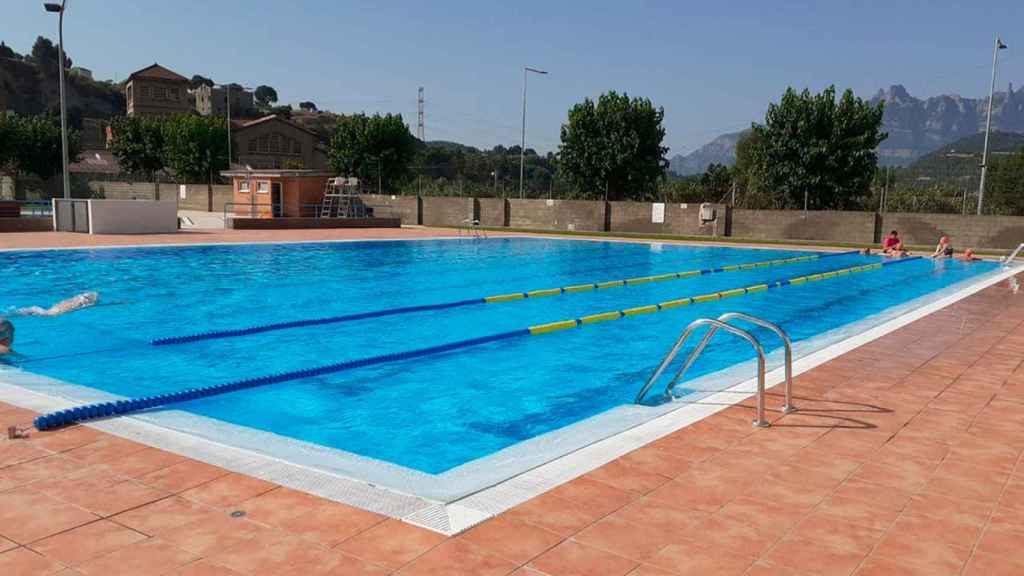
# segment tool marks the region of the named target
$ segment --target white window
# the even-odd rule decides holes
[[[239,184],[239,192],[242,193],[249,193],[250,190],[249,183],[246,179],[246,181],[241,181]]]
[[[257,193],[265,194],[269,193],[269,189],[270,183],[268,182],[262,181],[257,183]]]

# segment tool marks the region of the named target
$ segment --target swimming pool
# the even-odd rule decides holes
[[[101,306],[54,318],[16,318],[18,355],[0,367],[0,379],[84,401],[165,394],[184,389],[283,374],[294,375],[283,381],[149,411],[139,416],[170,428],[435,500],[452,501],[671,410],[675,404],[652,394],[641,407],[632,404],[634,396],[681,331],[692,319],[745,311],[781,325],[803,355],[888,318],[898,310],[993,274],[996,264],[921,259],[862,269],[882,259],[853,253],[821,257],[817,252],[531,238],[433,240],[0,252],[8,284],[0,297],[0,309],[50,303],[90,289],[101,293]],[[748,343],[717,337],[690,371],[682,403],[736,384],[735,373],[724,371],[754,357]],[[853,268],[860,273],[758,290],[728,298],[643,309],[691,297]],[[254,326],[355,315],[347,320],[233,333]],[[642,309],[615,321],[587,322],[595,313]],[[771,352],[781,345],[767,330],[751,329]],[[303,371],[347,362],[356,366],[303,377]],[[667,275],[652,281],[594,287],[593,283]],[[569,319],[573,327],[554,331],[525,329]],[[445,345],[504,334],[515,336],[447,349]],[[395,355],[386,361],[359,365],[361,359]],[[425,349],[429,352],[403,360],[402,353]],[[218,338],[179,338],[220,331]],[[44,380],[18,378],[19,374],[42,375]],[[481,297],[512,294],[488,303]],[[553,288],[521,299],[515,295]]]

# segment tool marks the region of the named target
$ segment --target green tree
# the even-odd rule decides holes
[[[17,151],[21,136],[20,131],[20,125],[14,115],[0,114],[0,174],[15,174],[17,170]]]
[[[44,180],[50,179],[62,171],[62,142],[59,122],[51,118],[38,116],[32,117],[9,116],[5,122],[8,126],[4,131],[9,135],[13,136],[13,140],[0,147],[7,148],[8,152],[0,151],[0,164],[7,164],[9,170],[13,168],[18,173],[35,175]],[[68,131],[68,150],[69,162],[75,162],[80,154],[79,133],[73,130]]]
[[[992,214],[1017,215],[1024,215],[1024,149],[1007,157],[989,158],[991,166],[987,174],[985,196],[985,212]]]
[[[299,103],[299,108],[304,111],[310,112],[314,112],[318,110],[318,109],[314,102],[310,101],[304,101]]]
[[[110,124],[113,137],[110,150],[118,160],[122,170],[133,175],[140,175],[153,180],[155,197],[159,200],[159,187],[155,177],[156,173],[166,167],[165,132],[164,120],[158,118],[138,117],[115,117]]]
[[[610,200],[649,198],[656,193],[658,182],[669,165],[665,155],[669,149],[662,145],[665,134],[663,108],[656,108],[647,98],[632,98],[612,91],[601,95],[596,104],[589,97],[569,110],[567,123],[561,127],[561,142],[559,150],[559,166],[574,189],[575,196],[583,198],[601,198],[606,196]]]
[[[32,48],[32,58],[44,74],[51,77],[58,74],[57,63],[59,59],[59,48],[50,40],[42,36],[38,36]],[[66,51],[64,55],[65,59],[65,69],[72,67],[72,62]]]
[[[877,165],[876,147],[888,136],[881,131],[883,102],[873,105],[857,97],[848,89],[837,102],[833,85],[814,96],[806,89],[798,94],[790,87],[779,102],[770,104],[763,124],[753,124],[752,131],[760,141],[754,155],[754,171],[759,184],[770,197],[775,208],[803,208],[805,196],[810,209],[841,209],[855,207],[862,196],[866,195]]]
[[[417,142],[410,132],[401,115],[373,115],[358,114],[342,118],[330,143],[329,158],[331,168],[338,174],[354,176],[366,181],[373,176],[381,179],[381,187],[392,191],[407,177],[410,164],[416,154]]]
[[[274,88],[266,85],[259,85],[254,92],[254,98],[258,106],[265,109],[278,102],[278,94]]]
[[[208,211],[213,211],[213,182],[218,173],[229,167],[227,142],[228,130],[224,117],[206,117],[189,114],[183,114],[171,118],[165,121],[164,135],[167,166],[173,170],[180,181],[193,182],[206,181],[208,185]]]
[[[202,85],[206,85],[212,88],[215,84],[213,80],[203,76],[197,74],[193,76],[189,82],[191,89],[195,89]]]
[[[729,167],[722,164],[710,163],[701,178],[700,184],[705,190],[707,194],[717,202],[731,190],[733,183],[733,177]]]

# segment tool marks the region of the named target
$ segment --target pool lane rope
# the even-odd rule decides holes
[[[688,278],[709,274],[738,271],[817,260],[830,257],[854,254],[859,251],[826,253],[732,265],[709,269],[694,270],[609,281],[579,284],[566,287],[543,289],[467,299],[440,303],[400,307],[313,319],[305,319],[240,328],[153,339],[150,343],[155,346],[175,345],[207,340],[247,336],[272,331],[354,321],[413,313],[456,308],[491,303],[510,302],[527,299],[636,285],[653,282]]]
[[[718,300],[724,298],[759,292],[775,288],[834,278],[854,273],[880,269],[885,266],[921,258],[911,257],[780,280],[772,281],[748,287],[721,291],[618,311],[607,312],[556,322],[402,352],[386,354],[305,369],[245,379],[229,383],[188,389],[177,392],[133,399],[104,402],[75,407],[39,416],[33,421],[37,430],[44,431],[87,420],[122,415],[140,411],[268,385],[336,373],[364,367],[435,355],[489,343],[533,335],[540,335],[599,322],[670,309],[680,306]]]

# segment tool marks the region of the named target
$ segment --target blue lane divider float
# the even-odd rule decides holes
[[[809,261],[858,253],[858,251],[818,253],[812,255],[732,265],[714,268],[611,281],[588,283],[567,287],[537,290],[432,304],[409,306],[355,313],[344,315],[267,324],[249,327],[159,338],[151,341],[151,345],[160,346],[184,344],[207,340],[246,336],[280,330],[354,321],[428,311],[449,309],[490,303],[507,302],[540,297],[574,293],[592,290],[633,285],[652,281],[684,278],[702,275],[753,269],[767,266]]]
[[[76,407],[39,416],[34,421],[35,427],[42,432],[74,423],[99,418],[125,414],[267,385],[351,370],[363,367],[401,361],[463,349],[492,342],[544,334],[571,326],[581,326],[587,323],[583,318],[569,321],[541,325],[401,352],[381,355],[312,368],[246,379],[224,384],[188,389],[177,392],[132,399],[98,403]],[[797,278],[773,280],[751,288],[776,288],[794,284]],[[920,257],[912,257],[859,267],[867,269],[920,259]],[[836,277],[838,270],[816,275],[820,279]],[[615,313],[617,318],[630,315],[623,313]],[[693,297],[692,302],[701,302],[700,297]],[[747,292],[749,289],[738,289]]]
[[[521,329],[402,352],[381,355],[306,369],[246,379],[229,383],[189,389],[171,393],[126,400],[113,401],[80,406],[43,415],[36,418],[34,424],[37,430],[43,431],[86,420],[125,414],[176,403],[200,399],[231,392],[284,382],[340,372],[375,365],[400,361],[452,351],[478,345],[530,335],[529,329]]]

